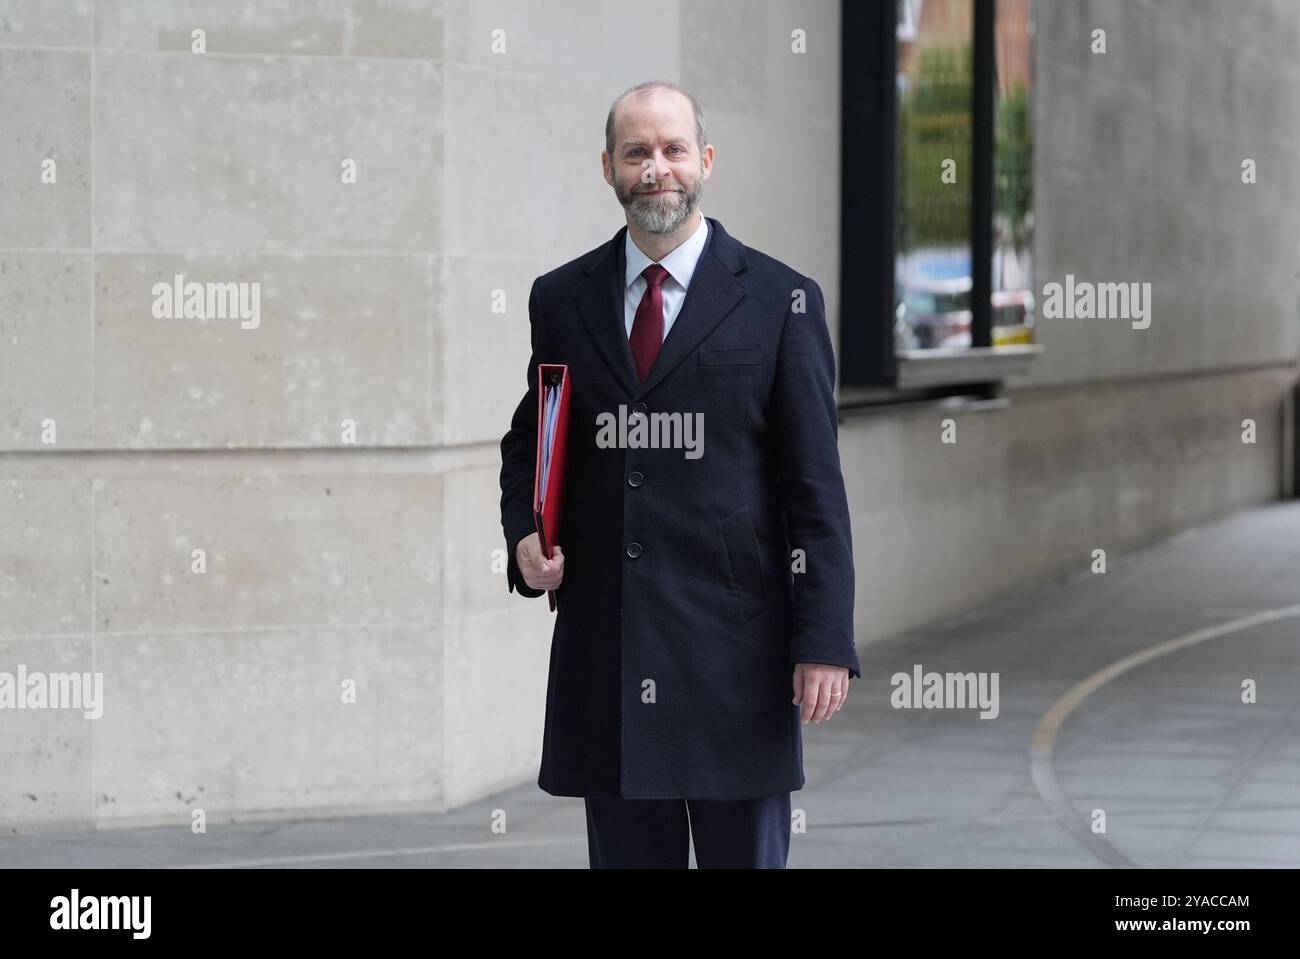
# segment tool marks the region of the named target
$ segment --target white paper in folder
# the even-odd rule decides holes
[[[544,503],[558,411],[560,386],[547,386],[545,390],[544,423],[544,437],[542,457],[541,498]]]

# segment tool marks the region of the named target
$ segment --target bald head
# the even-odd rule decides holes
[[[607,117],[605,132],[606,150],[611,156],[615,156],[615,139],[619,125],[626,125],[623,121],[629,102],[638,108],[653,104],[663,110],[685,115],[693,129],[696,150],[702,154],[706,143],[706,133],[703,115],[698,103],[692,95],[678,86],[666,81],[647,81],[631,88],[619,96],[610,107]]]

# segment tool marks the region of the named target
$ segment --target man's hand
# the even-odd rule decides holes
[[[794,704],[802,704],[801,717],[802,724],[819,723],[842,708],[847,698],[849,682],[847,667],[812,663],[796,663],[793,672]]]
[[[539,534],[535,532],[519,541],[517,546],[516,559],[521,574],[529,587],[538,590],[552,590],[558,588],[562,582],[564,566],[564,557],[560,546],[554,546],[554,558],[547,560],[542,553]]]

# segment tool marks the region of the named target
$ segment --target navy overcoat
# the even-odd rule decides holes
[[[800,789],[805,783],[799,706],[793,703],[792,668],[796,661],[840,665],[861,677],[853,636],[854,575],[850,523],[838,451],[833,357],[821,289],[815,281],[732,238],[715,218],[706,217],[710,231],[680,311],[646,381],[638,382],[624,323],[625,225],[610,241],[536,279],[530,292],[531,355],[525,393],[501,442],[501,512],[508,557],[508,587],[526,597],[542,596],[525,583],[516,564],[516,543],[532,532],[538,363],[567,363],[571,379],[569,458],[561,537],[566,562],[552,637],[539,787],[556,796],[737,799]],[[649,438],[600,428],[613,422],[634,423],[636,414],[680,413],[704,428],[692,449],[631,447]],[[667,433],[662,416],[655,438],[687,440],[689,433]]]

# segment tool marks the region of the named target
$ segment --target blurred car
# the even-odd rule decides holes
[[[1032,343],[1035,320],[1035,302],[1032,290],[996,290],[992,295],[992,343],[996,346]]]
[[[971,346],[970,277],[960,278],[915,280],[900,288],[901,295],[895,309],[895,349],[961,348]],[[992,317],[992,346],[1032,344],[1035,321],[1035,300],[1031,290],[997,290],[991,295]]]
[[[895,344],[897,349],[924,349],[928,348],[970,346],[970,277],[913,280],[911,284],[900,288],[901,295],[895,309]]]

